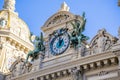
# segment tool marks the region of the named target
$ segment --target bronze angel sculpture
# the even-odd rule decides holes
[[[29,51],[28,55],[27,56],[26,60],[27,62],[30,56],[32,58],[31,61],[34,61],[34,59],[37,59],[40,51],[44,53],[45,53],[45,49],[43,37],[43,34],[41,33],[40,37],[36,36],[34,42],[33,43],[35,47],[33,51]]]
[[[73,30],[71,34],[71,46],[72,44],[75,49],[76,49],[76,48],[81,46],[81,42],[85,41],[89,39],[90,38],[81,33],[85,30],[86,19],[85,18],[85,14],[84,12],[82,16],[83,22],[81,25],[80,22],[81,21],[75,20],[75,23],[71,23],[73,27]]]

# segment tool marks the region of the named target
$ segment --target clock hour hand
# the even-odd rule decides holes
[[[63,39],[60,39],[59,44],[59,46],[61,46]]]

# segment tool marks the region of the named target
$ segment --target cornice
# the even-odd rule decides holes
[[[42,76],[48,75],[51,74],[58,73],[58,72],[66,70],[71,71],[71,68],[75,67],[80,68],[82,66],[84,70],[88,69],[88,67],[92,68],[92,64],[91,66],[92,63],[94,67],[94,62],[97,66],[98,67],[102,67],[104,65],[109,64],[109,60],[111,64],[112,64],[116,63],[115,66],[117,63],[116,59],[116,55],[111,51],[109,52],[103,53],[89,56],[78,58],[80,59],[73,60],[66,63],[67,62],[62,62],[57,65],[53,65],[49,67],[40,69],[40,70],[33,72],[29,72],[31,73],[24,74],[18,77],[12,79],[20,79],[18,78],[23,79],[31,77],[30,76],[30,75],[39,77]],[[106,61],[107,59],[107,63]]]
[[[31,50],[33,50],[33,46],[32,43],[28,42],[25,41],[20,38],[14,34],[7,30],[3,30],[1,31],[0,32],[0,36],[6,37],[6,38],[11,44],[14,43],[14,45],[21,47],[28,51]]]

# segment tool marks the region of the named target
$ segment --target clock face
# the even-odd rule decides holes
[[[58,55],[63,53],[68,47],[70,42],[69,36],[66,32],[65,34],[63,34],[52,39],[52,40],[50,44],[51,51],[53,55]]]

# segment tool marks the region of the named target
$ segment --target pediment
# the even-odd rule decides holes
[[[63,23],[69,20],[71,20],[75,18],[75,17],[76,16],[71,13],[67,11],[61,11],[57,13],[50,17],[45,23],[43,27],[49,27],[54,25]]]
[[[102,30],[99,30],[96,36],[91,40],[90,45],[91,53],[94,53],[92,54],[97,53],[102,53],[102,52],[110,50],[115,43],[116,43],[118,39],[115,37],[114,37],[108,33],[107,33],[105,29],[100,29]]]

